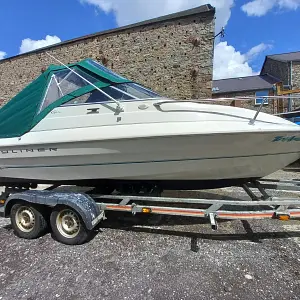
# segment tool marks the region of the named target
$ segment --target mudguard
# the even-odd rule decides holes
[[[58,205],[63,205],[68,206],[74,209],[81,217],[86,227],[90,230],[94,228],[104,217],[104,212],[100,210],[99,206],[96,203],[89,195],[83,193],[65,192],[59,192],[40,190],[42,191],[30,190],[25,192],[15,193],[11,194],[7,199],[3,208],[4,212],[4,217],[8,217],[10,212],[10,206],[11,201],[18,200],[22,200],[30,203],[54,207]]]

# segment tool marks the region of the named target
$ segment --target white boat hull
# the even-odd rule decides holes
[[[61,107],[55,109],[29,132],[19,138],[0,139],[0,177],[2,182],[55,182],[60,183],[71,182],[88,184],[97,181],[104,180],[172,182],[178,188],[190,182],[215,182],[224,183],[235,182],[263,177],[299,159],[300,155],[300,133],[299,126],[277,117],[260,113],[253,125],[250,121],[256,112],[240,108],[192,103],[170,102],[157,108],[156,104],[160,100],[134,101],[124,104],[124,112],[117,114],[113,113],[112,104],[97,104]],[[89,114],[90,107],[99,110],[100,114]]]
[[[83,181],[103,179],[118,180],[177,181],[214,181],[238,179],[247,179],[263,177],[277,170],[282,168],[300,158],[298,142],[290,142],[274,141],[279,136],[289,136],[290,132],[265,132],[263,133],[236,133],[226,134],[179,136],[113,140],[107,141],[90,141],[73,143],[47,144],[2,150],[0,177],[10,178],[15,181],[24,179],[28,181],[51,182]]]

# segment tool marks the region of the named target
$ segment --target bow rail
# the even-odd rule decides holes
[[[217,102],[239,101],[246,101],[260,99],[262,100],[252,119],[249,122],[250,125],[254,125],[257,118],[263,107],[266,103],[267,101],[272,100],[270,101],[279,100],[288,100],[292,99],[296,100],[300,100],[300,95],[298,96],[261,96],[257,97],[253,96],[227,97],[215,98],[194,99],[188,100],[176,100],[176,102],[183,103],[188,103],[186,102],[195,103],[203,103],[210,102],[208,103]],[[164,104],[170,103],[174,103],[174,100],[165,100],[167,101],[163,101],[155,103],[154,106],[159,107]],[[274,115],[280,116],[288,113],[291,114],[295,114],[300,112],[298,111],[296,112],[287,112],[275,114]]]

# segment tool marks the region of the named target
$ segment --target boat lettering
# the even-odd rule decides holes
[[[49,152],[58,151],[58,148],[38,148],[34,149],[21,149],[5,150],[1,150],[1,154],[14,154],[30,152],[47,152],[45,151]]]
[[[299,141],[300,141],[300,137],[294,136],[278,136],[274,138],[273,141],[273,142],[277,142],[279,141],[284,142]]]

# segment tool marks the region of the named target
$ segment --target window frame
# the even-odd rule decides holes
[[[255,92],[255,106],[259,106],[261,105],[264,98],[264,97],[269,96],[269,90],[260,90]],[[263,105],[268,105],[269,103],[268,97],[267,99],[266,97]]]
[[[44,92],[43,100],[42,100],[38,110],[37,114],[40,114],[47,106],[43,108],[48,92],[52,82],[52,80],[54,80],[59,91],[61,95],[61,97],[57,99],[48,105],[49,106],[50,105],[61,98],[73,92],[73,91],[66,94],[63,93],[61,89],[60,84],[65,81],[68,77],[75,73],[69,70],[69,71],[63,79],[59,83],[57,80],[56,73],[60,72],[65,71],[63,68],[62,70],[58,70],[53,73],[50,78],[46,89]],[[83,73],[79,75],[83,76],[85,74],[94,79],[95,80],[93,84],[97,83],[99,80],[99,79],[87,73],[76,66],[71,69],[78,73],[81,72]],[[83,86],[78,89],[85,87]],[[87,79],[88,80],[91,78]]]
[[[130,99],[115,99],[115,101],[124,102],[130,102],[138,100],[138,101],[151,100],[161,99],[162,97],[158,94],[149,89],[146,88],[138,84],[133,82],[129,82],[157,95],[159,96],[157,97],[139,98],[134,96],[131,94],[126,92],[121,89],[118,88],[117,85],[127,84],[129,83],[122,83],[106,86],[108,87],[118,91],[132,98]],[[115,102],[110,99],[111,95],[107,94],[107,90],[106,92],[102,90],[103,89],[107,88],[105,87],[101,88],[101,93],[109,99],[105,100],[100,100],[96,102],[92,102],[74,103],[70,104],[68,103],[74,100],[74,99],[71,100],[59,106],[61,107],[70,106],[81,105],[100,104],[107,103],[111,103]],[[88,92],[91,93],[96,92],[100,93],[100,91],[96,90],[92,90],[94,91]],[[80,97],[86,94],[81,94],[83,95],[77,96]]]

